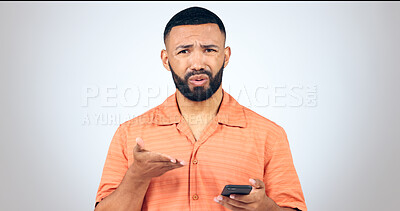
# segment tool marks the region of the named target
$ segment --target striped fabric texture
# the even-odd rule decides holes
[[[161,176],[152,179],[144,199],[142,210],[229,210],[214,202],[213,198],[220,195],[225,185],[231,184],[238,185],[249,185],[249,178],[259,179],[265,182],[267,196],[274,200],[280,206],[307,210],[302,190],[293,162],[286,134],[282,127],[241,105],[229,94],[223,91],[223,98],[218,113],[203,132],[200,138],[196,141],[187,123],[181,115],[178,108],[175,93],[167,98],[164,103],[135,118],[120,125],[111,142],[104,167],[100,185],[97,193],[96,202],[100,201],[114,191],[122,180],[128,168],[133,162],[133,149],[136,144],[136,138],[141,137],[144,141],[146,150],[163,153],[187,162],[186,166],[168,172]]]

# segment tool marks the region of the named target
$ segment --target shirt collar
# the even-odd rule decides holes
[[[217,118],[218,123],[224,124],[229,126],[242,127],[246,127],[246,120],[244,112],[244,107],[239,104],[233,97],[223,90],[223,98],[219,110],[217,114]],[[181,119],[181,115],[179,111],[176,99],[176,92],[174,94],[168,97],[161,105],[157,107],[154,115],[153,122],[159,125],[168,125],[176,123],[179,123]]]

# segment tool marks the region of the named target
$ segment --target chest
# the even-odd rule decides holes
[[[207,126],[207,124],[188,124],[189,127],[192,132],[194,137],[196,141],[200,139],[201,135],[206,128]]]
[[[207,130],[209,126],[212,122],[212,118],[208,117],[200,116],[195,117],[197,118],[186,118],[186,122],[188,127],[191,131],[196,141],[200,139],[202,134]]]

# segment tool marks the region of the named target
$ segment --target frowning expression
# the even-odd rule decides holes
[[[223,70],[229,62],[230,52],[230,48],[225,46],[225,36],[220,30],[217,24],[209,23],[210,24],[188,25],[177,26],[172,28],[169,35],[166,40],[166,50],[162,50],[161,57],[165,68],[172,72],[175,84],[180,92],[191,100],[200,101],[207,99],[220,87],[221,83]]]

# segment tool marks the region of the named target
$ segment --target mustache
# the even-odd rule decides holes
[[[192,71],[187,73],[184,78],[186,82],[187,81],[188,81],[189,78],[194,75],[206,74],[211,80],[212,76],[212,75],[210,71],[202,70],[197,70],[199,71],[195,70],[197,71]]]

